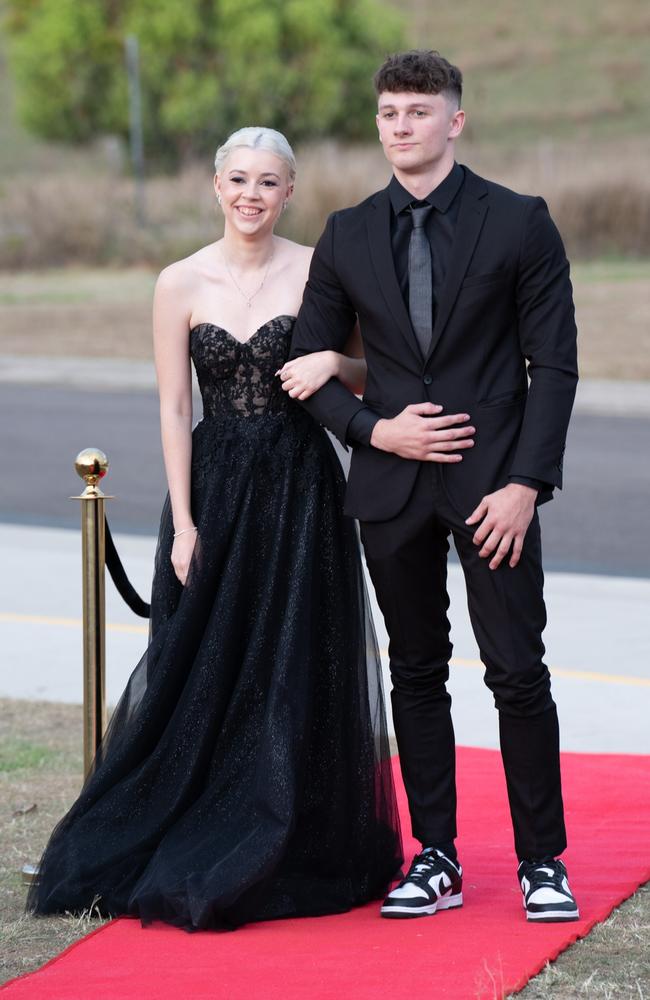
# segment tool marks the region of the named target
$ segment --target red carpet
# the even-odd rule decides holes
[[[579,923],[527,925],[516,880],[504,782],[499,755],[494,751],[460,748],[458,753],[459,813],[459,849],[465,870],[464,908],[410,921],[381,920],[376,904],[341,916],[251,925],[235,932],[190,934],[160,925],[144,930],[135,920],[119,919],[80,941],[39,971],[4,985],[6,1000],[77,1000],[94,997],[104,1000],[301,1000],[389,1000],[497,998],[517,989],[572,942],[581,937],[650,876],[649,838],[650,820],[650,758],[644,756],[567,754],[563,756],[564,791],[570,845],[565,857],[582,914]],[[405,830],[410,829],[403,794],[401,798]],[[408,860],[416,847],[410,841],[406,845]]]

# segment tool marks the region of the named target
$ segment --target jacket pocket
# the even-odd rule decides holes
[[[475,275],[469,276],[462,282],[461,289],[464,288],[483,284],[494,283],[505,280],[508,276],[508,272],[504,270]]]
[[[478,406],[483,408],[495,406],[508,405],[518,402],[527,396],[527,390],[521,389],[505,392],[478,401]]]

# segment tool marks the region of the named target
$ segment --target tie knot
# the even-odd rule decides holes
[[[412,224],[414,229],[421,228],[424,226],[427,216],[433,207],[429,204],[422,204],[418,205],[412,205],[411,208]]]

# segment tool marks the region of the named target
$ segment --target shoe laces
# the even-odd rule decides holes
[[[550,887],[566,894],[566,888],[563,882],[567,875],[565,866],[561,860],[557,859],[551,859],[550,861],[546,861],[534,863],[525,863],[522,873],[528,880],[532,889],[537,889],[541,887]]]
[[[443,855],[439,854],[434,851],[424,851],[414,857],[412,864],[407,874],[400,884],[403,885],[408,882],[415,883],[428,880],[432,874],[440,874],[447,871],[448,865],[453,863]]]

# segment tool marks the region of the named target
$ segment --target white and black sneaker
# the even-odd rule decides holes
[[[421,853],[415,856],[407,875],[387,896],[381,909],[381,916],[392,918],[407,918],[431,915],[440,910],[462,906],[462,868],[457,862],[453,862],[439,849],[426,849]]]
[[[579,910],[575,899],[569,887],[566,868],[562,860],[535,862],[522,861],[519,865],[517,872],[523,896],[523,904],[526,912],[527,920],[542,922],[573,921],[579,919]]]

